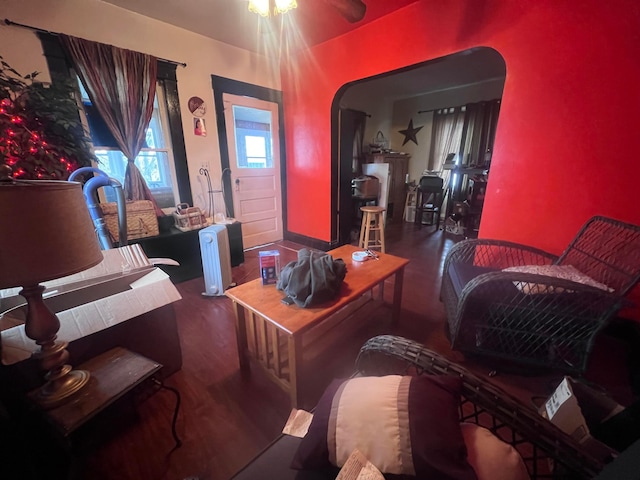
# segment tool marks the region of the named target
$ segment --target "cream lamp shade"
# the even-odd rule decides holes
[[[56,181],[23,181],[10,179],[6,181],[0,181],[0,288],[5,288],[32,285],[73,274],[89,268],[101,262],[103,258],[91,218],[83,196],[81,184],[76,182]]]

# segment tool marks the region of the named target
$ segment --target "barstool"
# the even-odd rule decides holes
[[[362,221],[358,247],[363,249],[376,248],[380,248],[382,253],[385,253],[384,226],[382,214],[385,210],[385,208],[377,206],[364,206],[359,209],[363,212]],[[373,232],[373,239],[370,237]]]

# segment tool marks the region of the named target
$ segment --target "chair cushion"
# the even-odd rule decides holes
[[[458,409],[461,387],[461,379],[451,376],[424,376],[416,377],[391,375],[383,377],[359,377],[347,380],[336,380],[330,384],[319,401],[307,434],[300,444],[292,463],[292,468],[323,468],[330,464],[341,467],[354,449],[358,449],[383,473],[431,478],[464,480],[477,478],[472,468],[466,460],[466,449],[459,424]]]
[[[601,283],[584,274],[571,265],[528,265],[524,266],[516,266],[503,269],[506,272],[515,272],[536,274],[573,281],[579,283],[607,291],[614,291],[607,286]],[[532,284],[528,282],[513,282],[516,287],[524,293],[529,294],[547,293],[548,289],[545,285],[537,284]],[[555,288],[554,293],[559,291]]]
[[[513,446],[501,440],[486,428],[470,423],[462,423],[461,428],[468,455],[468,461],[472,466],[479,480],[526,480],[530,479],[529,473],[521,456]]]

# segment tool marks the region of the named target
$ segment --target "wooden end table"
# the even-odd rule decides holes
[[[147,379],[151,377],[161,369],[163,365],[121,347],[116,347],[83,363],[78,369],[89,371],[91,376],[89,382],[76,394],[60,406],[44,411],[45,417],[56,429],[59,433],[66,437],[117,400]]]
[[[90,372],[90,380],[84,387],[65,402],[57,407],[39,411],[45,420],[52,426],[58,440],[64,441],[69,457],[69,471],[64,474],[70,476],[75,469],[76,460],[71,434],[123,396],[147,380],[152,381],[161,388],[172,391],[176,396],[176,404],[170,429],[175,442],[174,450],[182,445],[176,431],[176,422],[180,404],[179,392],[175,389],[164,385],[161,379],[154,376],[162,368],[161,364],[121,347],[116,347],[85,362],[76,368]],[[28,395],[37,407],[37,389]]]
[[[380,252],[378,260],[370,259],[364,262],[353,262],[351,255],[354,251],[362,250],[349,244],[327,252],[335,259],[342,258],[347,266],[347,272],[338,297],[327,304],[312,308],[302,308],[295,305],[285,305],[280,301],[287,295],[272,285],[263,285],[260,278],[227,290],[225,294],[233,301],[235,315],[239,362],[242,371],[248,372],[251,357],[264,369],[269,377],[289,393],[292,406],[297,407],[300,403],[300,393],[298,387],[303,348],[303,336],[333,321],[338,322],[357,313],[365,304],[374,299],[371,293],[374,287],[378,286],[378,302],[382,302],[384,280],[395,275],[392,314],[393,321],[397,321],[400,312],[404,269],[408,263],[407,259]]]

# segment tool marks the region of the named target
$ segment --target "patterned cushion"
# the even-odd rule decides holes
[[[383,377],[360,377],[347,380],[337,380],[331,383],[317,405],[308,433],[302,441],[292,463],[293,468],[304,469],[323,468],[330,464],[341,467],[356,447],[383,473],[416,476],[422,478],[452,479],[461,480],[478,478],[466,459],[466,449],[459,424],[458,409],[461,385],[460,379],[452,376],[427,376],[413,377],[392,375]]]
[[[571,265],[528,265],[526,266],[516,266],[503,269],[504,272],[517,272],[535,274],[568,280],[572,281],[607,291],[612,292],[612,289],[584,274]],[[540,284],[532,284],[528,282],[519,282],[513,281],[515,286],[524,293],[529,294],[534,294],[547,293],[548,289],[547,286]],[[557,287],[554,292],[558,292]]]

